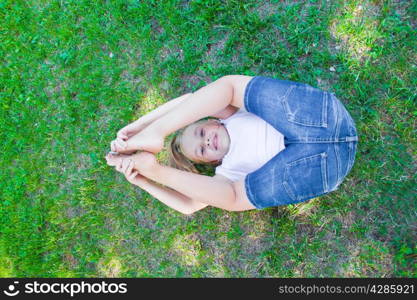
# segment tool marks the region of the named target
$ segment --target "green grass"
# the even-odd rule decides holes
[[[0,0],[0,141],[0,276],[37,277],[319,277],[415,277],[417,273],[416,162],[417,155],[416,124],[417,48],[416,31],[416,1],[209,1],[12,1]],[[197,89],[226,74],[262,75],[304,82],[336,93],[355,119],[360,139],[355,165],[338,191],[302,204],[236,213],[209,208],[190,216],[184,216],[168,208],[140,189],[131,185],[119,174],[105,164],[104,155],[119,128],[168,100]]]

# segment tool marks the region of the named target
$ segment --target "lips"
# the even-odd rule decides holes
[[[217,138],[217,134],[216,133],[213,139],[213,143],[216,151],[218,148],[217,140],[218,142]]]

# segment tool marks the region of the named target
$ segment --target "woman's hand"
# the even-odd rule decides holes
[[[124,141],[128,139],[142,130],[149,125],[147,124],[149,123],[141,122],[140,119],[136,121],[129,124],[121,129],[117,132],[117,138],[122,140]]]
[[[129,182],[142,188],[148,184],[149,180],[144,176],[140,174],[140,170],[143,171],[151,171],[158,163],[155,156],[151,153],[146,152],[142,152],[131,156],[120,159],[119,163],[115,167],[117,171],[125,175],[126,178]]]
[[[123,156],[119,158],[115,165],[116,170],[122,173],[125,173],[126,169],[129,165],[131,160],[132,168],[142,174],[146,173],[153,172],[158,165],[158,162],[155,155],[152,153],[143,151],[145,152],[139,152],[129,156]]]
[[[157,132],[153,130],[149,127],[146,128],[137,133],[126,140],[119,138],[111,142],[111,149],[112,151],[124,154],[130,154],[135,151],[139,150],[157,153],[161,151],[164,145],[164,137]]]
[[[147,178],[139,173],[139,171],[135,170],[134,167],[134,163],[132,159],[127,159],[127,158],[122,160],[120,166],[117,166],[116,169],[117,170],[123,174],[124,174],[125,178],[131,183],[142,188],[144,188],[149,182]]]
[[[140,119],[129,124],[121,129],[117,132],[117,138],[110,143],[111,151],[116,152],[117,152],[116,149],[123,149],[126,145],[126,140],[129,140],[128,139],[142,130],[147,126],[148,126],[148,123],[140,121]],[[128,151],[124,151],[120,153],[128,154],[132,154],[137,150],[132,150]]]

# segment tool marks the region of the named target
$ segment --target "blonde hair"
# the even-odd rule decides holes
[[[175,135],[172,139],[168,148],[169,165],[174,168],[198,174],[208,171],[205,169],[208,167],[215,167],[221,164],[221,160],[212,162],[197,162],[190,159],[186,157],[181,149],[181,142],[183,134],[185,130],[189,125],[177,131]],[[195,124],[202,121],[201,120],[194,123]]]

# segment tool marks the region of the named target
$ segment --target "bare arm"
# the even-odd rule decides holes
[[[194,211],[203,208],[205,204],[231,211],[241,211],[255,208],[245,194],[245,190],[244,181],[234,182],[220,175],[216,175],[213,177],[197,174],[173,168],[159,164],[154,153],[143,151],[130,156],[132,158],[121,161],[129,168],[126,172],[128,180],[132,183],[141,186],[145,178],[152,180],[170,188],[176,191],[175,195],[179,196],[183,203],[189,203],[188,198],[194,201],[192,205]],[[166,201],[167,206],[174,203]],[[136,170],[129,176],[132,169]]]
[[[150,168],[142,168],[141,173],[144,176],[148,178],[171,188],[191,199],[194,199],[199,202],[227,210],[235,210],[235,201],[236,197],[234,187],[232,183],[208,176],[196,174],[162,165],[156,164]]]
[[[161,186],[143,175],[139,171],[139,169],[152,169],[152,167],[158,165],[156,158],[152,153],[140,152],[132,155],[123,157],[118,155],[117,156],[110,154],[106,155],[107,165],[114,166],[117,171],[123,174],[128,181],[146,191],[163,203],[172,208],[184,214],[191,214],[206,207],[208,205],[195,200],[167,187]]]
[[[137,122],[149,124],[161,117],[167,113],[172,110],[180,104],[184,102],[184,100],[190,97],[194,93],[187,93],[183,95],[168,101],[145,115],[140,117],[140,118],[134,122]],[[218,118],[226,118],[238,110],[238,108],[231,105],[227,105],[224,109],[221,109],[210,115],[210,116]]]
[[[159,136],[167,136],[173,132],[205,117],[215,114],[229,106],[231,104],[233,96],[233,87],[228,80],[223,79],[223,77],[203,87],[195,92],[181,103],[163,116],[148,126],[150,128],[161,135]]]
[[[140,187],[157,199],[168,206],[182,213],[187,215],[191,214],[208,206],[208,204],[200,203],[202,202],[195,201],[188,197],[176,191],[166,187],[161,186],[147,179],[146,183],[142,184]]]
[[[140,117],[140,118],[121,129],[117,135],[121,138],[127,138],[141,130],[170,111],[180,104],[186,99],[192,95],[192,93],[188,93],[173,99],[161,105],[155,109],[148,113]],[[227,107],[211,115],[214,117],[225,119],[235,113],[238,109],[229,104]]]
[[[192,94],[170,110],[148,125],[142,130],[138,130],[136,134],[131,136],[126,135],[125,139],[129,138],[125,143],[118,145],[113,145],[114,141],[112,143],[112,150],[121,153],[130,153],[135,150],[141,150],[156,153],[162,150],[164,143],[164,138],[173,132],[205,117],[220,115],[224,118],[229,116],[236,111],[234,107],[239,108],[243,107],[244,103],[244,94],[246,86],[253,77],[242,75],[227,75],[203,87]]]
[[[168,101],[145,115],[139,118],[136,122],[144,123],[149,124],[156,120],[171,110],[179,104],[185,99],[189,97],[193,93],[188,93],[181,96]]]

